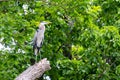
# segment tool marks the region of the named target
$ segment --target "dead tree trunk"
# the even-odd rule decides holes
[[[45,58],[43,59],[37,63],[36,63],[32,66],[31,66],[19,75],[15,80],[34,80],[42,76],[42,74],[46,71],[51,69],[49,61],[48,62],[47,58]]]

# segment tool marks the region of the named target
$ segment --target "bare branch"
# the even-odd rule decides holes
[[[37,63],[36,63],[32,66],[31,66],[26,70],[19,75],[15,80],[34,80],[42,76],[44,72],[51,69],[49,61],[48,62],[47,58],[45,58],[43,59]]]

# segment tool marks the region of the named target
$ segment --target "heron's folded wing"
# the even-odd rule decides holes
[[[33,45],[35,45],[37,40],[37,30],[36,32],[33,39]]]

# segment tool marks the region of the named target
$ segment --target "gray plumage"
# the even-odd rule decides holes
[[[34,36],[33,43],[33,48],[34,54],[36,57],[36,62],[37,60],[37,56],[40,50],[40,49],[42,46],[44,38],[45,28],[45,24],[49,24],[46,22],[41,22],[39,26],[39,30],[38,28]],[[40,57],[41,59],[41,54]]]
[[[39,52],[39,50],[42,46],[44,38],[44,31],[40,29],[38,29],[35,34],[33,41],[33,50],[35,55],[37,55]]]

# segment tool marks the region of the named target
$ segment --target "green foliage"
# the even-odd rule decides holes
[[[22,54],[16,54],[10,53],[3,51],[5,52],[1,52],[0,57],[1,55],[0,60],[0,65],[1,63],[0,68],[0,72],[1,70],[0,75],[0,79],[7,80],[13,80],[17,75],[23,71],[29,66],[31,65],[29,64],[30,62],[29,63],[30,56],[26,55],[28,54],[24,54],[20,53]],[[27,65],[22,65],[25,64]],[[5,54],[2,54],[3,53]]]
[[[50,76],[51,80],[119,80],[120,78],[120,32],[120,7],[119,9],[120,1],[118,0],[109,0],[107,1],[101,0],[102,1],[94,0],[50,0],[46,1],[42,0],[28,0],[24,1],[14,0],[8,1],[0,1],[0,43],[6,47],[11,49],[10,50],[2,49],[0,51],[0,79],[5,80],[13,80],[17,76],[29,66],[31,65],[30,60],[32,58],[34,58],[32,48],[31,42],[36,29],[38,28],[39,21],[49,21],[53,23],[46,26],[45,38],[44,43],[41,49],[42,58],[48,58],[51,64],[52,70],[45,72],[46,75]],[[26,14],[22,6],[27,3],[28,7]],[[73,56],[71,60],[67,57],[69,53]]]

